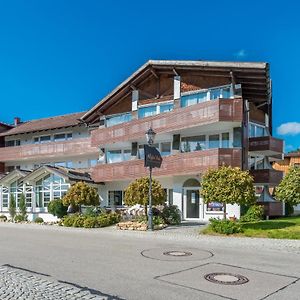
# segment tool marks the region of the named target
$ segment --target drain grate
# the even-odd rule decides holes
[[[192,254],[191,252],[185,251],[167,251],[162,253],[164,254],[162,255],[171,256],[180,257],[191,256]]]
[[[225,285],[241,285],[246,283],[249,282],[249,279],[244,276],[238,274],[224,273],[210,273],[210,274],[203,275],[205,279],[213,283],[215,283]]]

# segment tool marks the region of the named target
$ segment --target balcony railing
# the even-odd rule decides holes
[[[158,134],[165,133],[171,133],[183,129],[190,128],[222,121],[242,121],[242,98],[237,98],[235,99],[225,99],[203,102],[183,108],[175,108],[173,111],[135,120],[107,128],[102,128],[96,129],[91,132],[92,146],[96,146],[125,141],[135,141],[141,138],[144,138],[145,133],[151,126]]]
[[[255,137],[249,138],[249,152],[253,152],[255,154],[260,155],[271,156],[278,155],[283,153],[283,140],[275,138],[271,136],[263,136],[261,137]]]
[[[238,149],[220,149],[215,149],[191,152],[174,154],[164,158],[160,169],[153,169],[153,176],[171,176],[178,175],[199,174],[204,172],[210,168],[216,168],[224,164],[236,167],[240,167],[241,163],[241,151]],[[136,159],[134,160],[117,163],[97,165],[92,170],[92,177],[95,182],[107,182],[121,180],[132,180],[148,174],[147,170],[144,166],[144,161]]]
[[[77,155],[98,154],[98,147],[91,147],[91,141],[90,137],[88,138],[83,138],[75,139],[67,141],[56,142],[52,142],[41,144],[31,144],[12,147],[4,147],[0,148],[0,162],[14,161],[33,160],[38,160],[38,159],[55,157],[56,158]]]
[[[254,179],[254,183],[258,185],[268,185],[275,186],[279,184],[283,177],[283,172],[274,170],[275,169],[259,169],[255,170],[250,170],[250,174],[252,175]]]

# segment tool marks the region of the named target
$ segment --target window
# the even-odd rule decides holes
[[[36,207],[47,207],[51,199],[50,196],[51,186],[52,184],[53,192],[53,199],[59,199],[63,197],[66,193],[69,188],[70,184],[66,183],[64,179],[56,175],[51,174],[48,174],[43,178],[36,182]]]
[[[228,132],[226,133],[222,133],[222,148],[229,148],[229,134]]]
[[[49,135],[47,136],[41,136],[40,139],[40,143],[46,143],[51,141],[51,136]]]
[[[171,142],[164,142],[160,144],[161,151],[160,152],[161,156],[166,156],[171,154]]]
[[[201,136],[187,137],[182,138],[181,143],[181,150],[184,152],[198,151],[203,150],[206,148],[205,145],[205,135],[199,135]]]
[[[6,141],[5,143],[5,147],[7,147],[20,146],[21,142],[19,139],[18,140],[14,140]]]
[[[66,137],[64,133],[62,134],[55,134],[54,137],[54,141],[62,141],[66,139]]]
[[[9,188],[4,186],[2,188],[2,207],[4,208],[8,208],[9,191]]]
[[[209,135],[209,149],[215,148],[219,148],[219,134],[214,134],[216,135]]]
[[[51,136],[49,135],[46,136],[34,137],[34,143],[37,144],[42,143],[40,144],[45,143],[52,141],[51,140]]]
[[[67,140],[71,140],[73,138],[73,134],[72,133],[68,133],[67,132],[66,137]],[[80,133],[79,132],[79,134],[80,134]]]
[[[123,195],[122,191],[109,191],[108,194],[108,205],[111,206],[121,206],[123,203]]]
[[[300,163],[294,163],[294,167],[296,168],[300,168]]]
[[[127,114],[123,114],[112,116],[110,116],[106,118],[106,126],[109,127],[123,123],[131,121],[132,118],[131,113],[125,113]]]
[[[207,202],[207,206],[206,210],[209,211],[223,211],[224,207],[223,203],[215,202],[209,202],[208,204]]]

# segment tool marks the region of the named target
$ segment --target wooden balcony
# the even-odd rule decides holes
[[[279,184],[283,177],[283,172],[274,170],[275,169],[261,169],[257,170],[250,170],[250,174],[252,175],[254,179],[254,183],[258,185],[266,185],[275,186]]]
[[[183,108],[176,108],[171,112],[164,113],[140,119],[135,120],[106,128],[101,128],[93,130],[91,134],[92,142],[92,146],[102,146],[108,143],[111,143],[127,141],[135,141],[145,136],[145,132],[151,127],[159,134],[164,133],[171,133],[180,130],[223,121],[227,121],[231,122],[236,121],[242,121],[242,101],[241,97],[236,99],[223,99],[204,102]]]
[[[98,148],[91,146],[91,138],[80,138],[67,141],[53,142],[46,143],[42,144],[31,144],[19,146],[11,147],[4,147],[0,148],[0,162],[17,161],[33,161],[42,159],[61,158],[67,156],[76,156],[94,154],[98,154]]]
[[[203,173],[210,168],[216,168],[223,164],[240,167],[241,163],[241,151],[238,149],[210,149],[212,150],[207,150],[184,153],[180,153],[164,157],[161,168],[159,169],[153,169],[153,175],[157,177],[180,175],[197,174]],[[144,166],[144,161],[140,159],[136,159],[134,160],[109,164],[100,164],[92,168],[92,179],[96,182],[108,182],[122,180],[131,180],[148,175],[148,170]]]
[[[266,136],[262,137],[257,137],[249,138],[249,152],[251,152],[256,155],[273,156],[279,155],[283,153],[283,140],[275,138],[271,136]]]

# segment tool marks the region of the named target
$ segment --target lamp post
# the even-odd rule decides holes
[[[153,230],[153,226],[152,203],[152,166],[149,166],[149,201],[148,220],[148,230],[152,231]],[[146,136],[147,142],[150,147],[152,147],[154,143],[154,139],[156,134],[152,128],[150,127],[146,133],[145,132]]]

